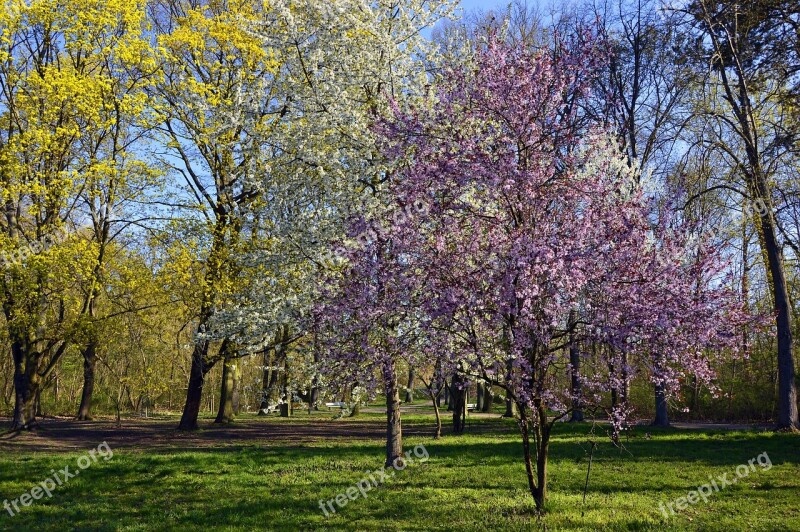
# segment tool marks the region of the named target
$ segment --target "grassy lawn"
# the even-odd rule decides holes
[[[490,529],[607,530],[692,529],[715,530],[800,530],[800,437],[785,434],[637,428],[620,451],[599,434],[585,505],[582,500],[588,461],[590,424],[558,425],[551,451],[548,514],[541,519],[534,516],[534,505],[527,489],[519,439],[512,422],[498,419],[473,419],[468,435],[447,435],[439,441],[420,435],[405,438],[407,449],[422,444],[430,457],[426,463],[415,463],[327,518],[319,508],[319,499],[332,499],[383,465],[383,445],[381,439],[342,437],[309,441],[237,439],[217,445],[196,446],[190,441],[177,440],[166,446],[112,446],[115,455],[108,462],[102,459],[53,492],[52,498],[35,501],[13,518],[3,511],[0,522],[2,530],[242,530],[265,529],[288,530],[331,529],[354,530],[479,530]],[[78,458],[101,440],[81,451],[34,450],[23,445],[3,447],[0,457],[0,500],[16,498],[67,465],[74,469]],[[750,475],[665,520],[658,504],[671,502],[721,474],[735,477],[736,467],[766,451],[773,466],[767,470],[757,465]],[[264,431],[300,421],[247,417],[228,430],[233,434],[245,427]],[[419,434],[430,426],[430,416],[405,416],[409,432]],[[363,414],[358,422],[373,428],[381,426],[380,414]],[[333,427],[339,421],[319,420]]]

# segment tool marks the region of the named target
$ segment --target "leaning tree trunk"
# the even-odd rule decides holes
[[[436,430],[434,435],[434,439],[440,439],[442,432],[442,422],[439,404],[438,405],[438,400],[441,394],[435,395],[437,396],[432,397],[432,401],[435,414],[436,424]]]
[[[84,421],[92,419],[91,414],[93,395],[95,384],[96,362],[96,354],[97,344],[96,339],[90,339],[83,352],[83,364],[84,380],[80,406],[76,418],[78,420]]]
[[[198,418],[202,400],[202,395],[205,378],[209,371],[213,368],[213,364],[208,361],[206,357],[208,352],[208,341],[202,340],[196,343],[193,351],[190,375],[187,391],[187,397],[182,416],[178,429],[182,431],[193,431],[198,429]]]
[[[779,429],[796,430],[800,428],[800,422],[798,416],[797,393],[795,378],[790,300],[785,276],[782,253],[776,239],[775,230],[771,211],[761,217],[763,244],[766,250],[770,275],[772,281],[774,305],[776,316],[778,351],[778,408],[777,425]]]
[[[387,468],[394,465],[397,460],[402,461],[403,455],[401,414],[400,409],[401,402],[395,363],[392,358],[384,364],[384,374],[386,381],[387,422],[386,460],[385,464]]]

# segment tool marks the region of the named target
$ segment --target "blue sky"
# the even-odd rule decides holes
[[[510,0],[462,0],[461,4],[465,11],[473,10],[478,8],[487,11],[494,8],[505,8],[510,2]]]

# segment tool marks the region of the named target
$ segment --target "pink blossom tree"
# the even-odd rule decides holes
[[[393,442],[393,416],[399,421],[396,357],[413,356],[447,360],[447,369],[501,387],[516,405],[529,487],[538,509],[543,510],[547,487],[548,451],[553,424],[569,415],[577,401],[574,383],[564,377],[571,369],[581,386],[580,408],[607,409],[614,435],[622,428],[629,413],[626,394],[627,382],[638,371],[643,371],[668,394],[675,393],[678,379],[689,372],[706,382],[713,377],[708,353],[737,347],[734,330],[748,319],[726,284],[720,251],[708,246],[680,221],[659,214],[618,148],[599,127],[588,129],[579,117],[582,102],[590,97],[591,78],[605,56],[602,46],[587,34],[542,50],[514,48],[492,34],[468,64],[445,69],[432,110],[397,114],[380,128],[386,154],[403,161],[390,180],[391,196],[398,205],[426,204],[425,214],[382,225],[387,228],[348,256],[348,273],[329,294],[327,314],[342,326],[328,357],[335,374],[372,382],[381,374],[387,397],[389,422],[387,461],[398,454]],[[575,353],[588,343],[601,346],[598,362],[574,369]],[[606,400],[609,392],[616,398],[609,407]]]

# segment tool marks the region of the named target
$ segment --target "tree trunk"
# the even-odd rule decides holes
[[[800,430],[800,422],[798,418],[797,391],[796,387],[791,324],[791,309],[789,295],[786,282],[782,255],[776,239],[771,211],[761,218],[762,233],[772,280],[774,304],[776,316],[778,351],[778,405],[777,428],[783,430]]]
[[[515,418],[515,404],[513,400],[507,397],[506,401],[506,410],[502,417],[505,418]]]
[[[232,360],[227,357],[223,360],[223,371],[221,381],[221,389],[218,413],[214,423],[221,424],[228,424],[234,421],[233,395],[235,383],[235,368]]]
[[[80,406],[77,414],[76,419],[84,421],[92,419],[91,414],[94,387],[95,383],[96,361],[96,353],[97,343],[94,338],[90,339],[83,352],[83,368],[84,372],[83,387]]]
[[[238,416],[240,413],[240,402],[241,396],[240,392],[241,384],[241,366],[237,363],[233,367],[233,389],[231,397],[232,399],[233,412],[234,416]]]
[[[290,390],[288,359],[287,355],[289,335],[289,328],[286,324],[279,328],[277,339],[279,340],[276,346],[275,355],[276,363],[276,367],[280,367],[279,383],[280,395],[280,402],[279,413],[280,417],[291,417],[292,413],[293,390]]]
[[[457,372],[452,378],[451,401],[451,405],[453,408],[453,432],[460,435],[464,430],[466,409],[467,380]]]
[[[34,428],[36,424],[36,395],[38,384],[37,376],[31,364],[27,363],[27,359],[23,346],[15,340],[12,344],[12,353],[14,361],[14,379],[15,403],[12,424],[12,431],[27,430]]]
[[[316,366],[320,361],[319,348],[315,345],[313,357],[315,365],[315,373],[312,379],[312,386],[309,395],[309,414],[311,414],[313,410],[318,410],[319,394],[320,394],[319,385],[319,377],[316,371]],[[315,344],[316,342],[316,334],[315,336]]]
[[[479,380],[476,385],[477,386],[476,397],[476,411],[482,411],[483,409],[484,394],[483,389],[483,385]]]
[[[401,414],[400,409],[400,394],[394,359],[385,363],[384,374],[386,382],[387,420],[386,467],[392,467],[397,459],[402,460],[403,455],[402,436]]]
[[[510,397],[507,391],[506,398],[506,410],[502,417],[507,418],[514,418],[516,413],[515,410],[515,405],[514,401]],[[513,361],[509,359],[506,363],[507,377],[510,380],[514,370],[513,365]],[[503,339],[503,343],[507,345],[507,334],[504,329]]]
[[[665,388],[663,384],[655,384],[655,407],[656,413],[654,422],[652,424],[653,426],[666,427],[670,426],[668,415],[668,411]]]
[[[570,313],[571,330],[570,328],[570,346],[569,350],[571,371],[572,410],[570,422],[584,422],[582,384],[580,379],[581,363],[580,351],[575,339],[576,313],[573,309]]]
[[[274,376],[276,372],[273,367],[274,362],[274,348],[264,350],[263,362],[264,366],[263,370],[262,393],[258,416],[259,415],[267,415],[272,397],[272,391],[274,388]]]
[[[213,368],[213,363],[209,363],[206,359],[208,348],[208,342],[204,340],[197,342],[193,351],[192,362],[187,392],[187,397],[182,416],[178,429],[182,431],[193,431],[198,429],[198,418],[202,400],[203,387],[206,375]]]
[[[439,404],[437,402],[440,396],[440,394],[435,397],[434,396],[432,401],[435,414],[436,422],[436,429],[434,439],[440,439],[442,432],[442,422]]]
[[[282,400],[280,406],[280,417],[291,417],[292,413],[292,400],[293,402],[292,392],[289,388],[288,369],[288,362],[284,356],[283,363],[283,369],[281,377],[281,392]]]
[[[408,384],[406,388],[406,394],[404,402],[408,404],[409,403],[413,403],[413,392],[415,376],[415,372],[413,367],[409,367],[408,376]]]
[[[530,492],[534,499],[538,513],[543,513],[547,490],[547,476],[550,430],[547,420],[546,411],[543,407],[539,407],[535,413],[538,419],[534,426],[526,414],[525,405],[519,405],[517,408],[520,413],[520,419],[519,424],[522,435],[524,456]],[[535,432],[536,457],[535,466],[531,450],[530,433],[532,428]]]
[[[484,393],[483,406],[481,410],[482,412],[487,413],[491,412],[493,397],[491,385],[488,383],[484,383]]]

